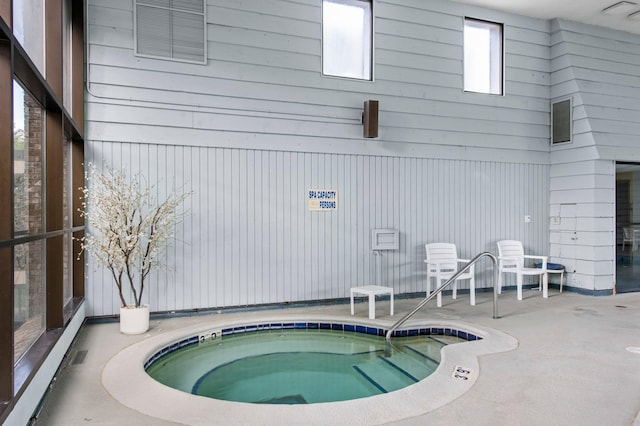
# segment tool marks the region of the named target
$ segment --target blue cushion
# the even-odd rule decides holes
[[[547,263],[547,270],[561,270],[565,269],[563,265],[554,263]],[[536,263],[536,267],[538,268],[542,268],[542,263]]]

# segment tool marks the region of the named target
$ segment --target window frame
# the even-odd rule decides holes
[[[550,134],[550,145],[555,146],[565,144],[569,144],[573,142],[573,98],[569,96],[553,100],[550,103],[550,113],[551,117]],[[557,115],[561,118],[566,117],[568,134],[567,139],[555,140],[556,125]],[[568,103],[567,114],[558,114],[562,111],[556,111],[556,106],[560,107],[563,103]]]
[[[346,79],[360,81],[374,81],[375,57],[375,2],[372,0],[322,0],[321,5],[321,75],[324,77]],[[346,75],[339,75],[325,72],[325,27],[324,10],[326,2],[348,5],[357,5],[363,3],[369,4],[369,13],[370,13],[368,26],[369,28],[368,47],[368,61],[368,77],[358,77]]]
[[[0,424],[9,417],[23,395],[32,390],[39,393],[40,383],[36,379],[41,368],[47,361],[53,347],[58,343],[74,320],[84,316],[81,310],[84,297],[84,262],[74,261],[72,265],[73,294],[71,300],[63,303],[61,283],[63,275],[62,238],[66,235],[84,236],[84,220],[80,218],[64,225],[62,221],[62,196],[59,142],[65,133],[71,138],[73,155],[73,187],[67,189],[72,192],[75,209],[81,202],[79,189],[84,179],[84,106],[83,99],[84,39],[84,2],[80,0],[66,0],[72,7],[64,15],[62,1],[44,2],[44,38],[48,41],[43,46],[45,72],[37,66],[17,38],[13,28],[11,2],[0,2],[0,155],[0,203],[11,207],[0,211],[0,294],[0,359]],[[13,222],[14,208],[14,145],[13,141],[14,105],[14,83],[18,85],[43,108],[43,187],[42,200],[44,224],[42,230],[27,234],[15,235]],[[15,248],[23,244],[42,245],[42,249],[45,329],[25,351],[16,358],[14,351],[14,320]],[[63,26],[71,20],[70,63],[63,62]],[[74,101],[69,110],[65,109],[62,99],[66,83],[71,86],[71,95]],[[64,66],[72,67],[72,78],[65,81],[62,75]],[[74,257],[80,254],[81,247],[74,243]]]
[[[28,130],[30,123],[24,122],[23,128],[25,144],[29,146],[37,141],[37,149],[41,150],[38,158],[39,164],[39,178],[41,182],[41,186],[36,196],[39,201],[40,214],[39,223],[33,230],[28,223],[24,229],[16,229],[15,219],[18,215],[15,210],[17,206],[16,199],[16,177],[15,164],[16,158],[15,146],[13,149],[12,157],[14,161],[12,169],[14,181],[13,195],[14,197],[12,205],[14,218],[13,223],[13,230],[12,234],[14,239],[26,236],[38,235],[45,233],[46,225],[45,185],[46,177],[46,108],[30,91],[19,79],[14,78],[12,94],[13,96],[13,127],[15,130],[16,120],[16,111],[15,106],[17,101],[22,102],[23,116],[20,118],[25,120],[27,107],[25,100],[29,99],[38,109],[39,140],[32,141],[29,136],[32,132]],[[32,156],[25,153],[24,165],[27,169],[30,164],[29,160]],[[31,219],[27,211],[26,215],[28,222]],[[18,99],[19,93],[23,95]],[[18,92],[17,88],[23,92]]]
[[[498,96],[505,96],[505,90],[505,27],[503,23],[465,16],[463,19],[463,92],[470,93],[484,94]],[[490,50],[489,55],[489,61],[490,65],[489,74],[489,91],[479,90],[474,90],[467,87],[468,63],[468,57],[467,53],[469,47],[465,41],[465,35],[468,23],[473,24],[477,27],[490,29],[493,28],[499,28],[499,33],[500,51],[495,57]],[[497,59],[500,63],[495,67],[500,74],[496,80],[499,87],[497,91],[492,90],[494,75],[494,67],[490,64]]]
[[[208,62],[208,51],[207,47],[208,42],[207,35],[207,4],[206,0],[203,0],[203,13],[176,8],[171,6],[168,7],[151,4],[148,0],[134,0],[133,6],[134,56],[155,59],[186,63],[190,63],[202,65],[206,65]],[[140,5],[146,7],[155,7],[155,8],[168,10],[172,12],[190,13],[194,15],[201,15],[203,20],[203,57],[201,61],[178,58],[171,56],[154,55],[138,52],[138,36],[139,32],[138,25],[138,6]]]

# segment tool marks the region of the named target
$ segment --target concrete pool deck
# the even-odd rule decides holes
[[[492,319],[492,293],[477,293],[477,306],[469,306],[468,295],[460,295],[456,301],[445,295],[442,309],[428,304],[415,318],[437,321],[459,321],[497,330],[518,339],[517,348],[506,352],[484,355],[478,358],[479,372],[476,382],[469,390],[451,402],[426,412],[390,422],[376,420],[362,413],[368,424],[443,425],[640,425],[640,354],[633,349],[640,348],[640,292],[601,297],[585,296],[551,290],[549,299],[543,299],[538,291],[524,290],[524,301],[516,302],[514,292],[504,292],[499,299],[499,319]],[[258,322],[267,315],[324,315],[349,316],[349,304],[253,311],[152,320],[150,331],[144,335],[126,336],[119,333],[117,323],[83,325],[37,417],[36,425],[166,425],[183,424],[145,415],[121,404],[108,393],[102,383],[102,372],[111,359],[126,348],[156,336],[220,319]],[[386,324],[400,318],[417,303],[419,299],[395,299],[395,317],[389,317],[388,302],[376,303],[376,322]],[[230,424],[233,417],[223,412],[202,413],[202,424]],[[356,319],[367,322],[368,309],[366,299],[356,305]],[[279,417],[280,424],[310,424],[309,419]],[[151,393],[147,397],[153,404],[164,404]],[[264,419],[256,419],[245,424],[264,424]],[[176,401],[174,409],[179,412],[182,408]]]

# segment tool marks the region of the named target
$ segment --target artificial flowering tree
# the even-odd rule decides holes
[[[165,267],[163,252],[169,240],[174,235],[175,225],[184,215],[177,210],[189,193],[170,191],[163,202],[158,202],[154,196],[155,185],[144,185],[142,174],[136,174],[129,179],[125,171],[106,167],[104,172],[99,171],[94,164],[89,164],[85,173],[85,187],[81,188],[83,193],[82,207],[80,211],[88,226],[87,235],[81,240],[82,248],[91,254],[98,264],[110,271],[116,285],[121,304],[121,331],[123,315],[128,315],[125,310],[145,307],[142,303],[144,291],[151,271]],[[148,327],[148,306],[146,306],[146,328],[141,332],[145,332]]]

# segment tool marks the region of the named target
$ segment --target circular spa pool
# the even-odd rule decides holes
[[[102,369],[101,382],[106,392],[117,402],[138,412],[153,418],[185,425],[250,424],[271,425],[300,424],[303,418],[305,424],[340,425],[348,424],[352,426],[390,423],[427,414],[458,399],[473,386],[479,376],[478,356],[512,350],[517,347],[517,340],[506,334],[490,328],[458,320],[412,320],[390,340],[394,343],[402,338],[419,336],[445,340],[452,336],[473,341],[443,346],[437,352],[441,357],[435,371],[416,383],[397,390],[362,398],[331,402],[293,404],[288,401],[269,401],[270,403],[251,403],[231,401],[191,394],[193,387],[202,378],[196,389],[203,390],[211,372],[223,364],[232,364],[231,359],[203,368],[192,374],[184,391],[164,385],[151,377],[146,371],[168,354],[188,347],[225,345],[225,340],[255,336],[268,329],[277,335],[300,329],[332,330],[359,341],[363,334],[383,337],[392,321],[359,319],[344,315],[316,314],[311,318],[304,312],[267,311],[263,312],[203,316],[197,319],[180,319],[154,322],[149,332],[144,335],[127,336],[128,344],[109,360]],[[250,359],[253,354],[241,349],[240,358]],[[289,391],[283,396],[298,399],[298,391]],[[369,358],[379,358],[379,354],[374,351]],[[191,324],[180,327],[185,321]]]
[[[163,348],[151,357],[144,366],[147,373],[160,383],[188,393],[222,400],[266,404],[308,404],[351,400],[389,393],[416,383],[433,373],[440,363],[442,348],[447,345],[477,339],[475,335],[449,328],[426,328],[401,331],[393,340],[393,345],[387,348],[383,329],[331,323],[302,323],[271,323],[222,330],[191,337]]]

